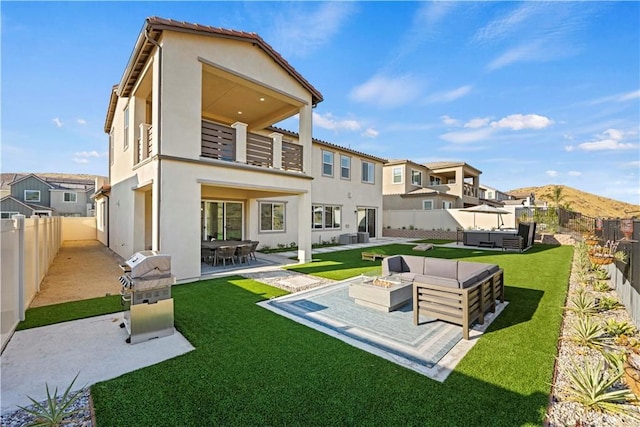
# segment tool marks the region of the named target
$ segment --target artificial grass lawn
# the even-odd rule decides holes
[[[121,297],[117,295],[70,302],[27,309],[25,315],[25,321],[20,322],[17,326],[15,330],[21,330],[79,319],[122,311],[123,309],[120,303]]]
[[[525,254],[437,248],[423,255],[496,263],[505,269],[506,299],[511,302],[444,383],[439,383],[256,306],[256,302],[286,293],[278,289],[239,277],[225,278],[174,287],[176,326],[197,349],[186,355],[94,385],[92,391],[98,425],[112,426],[321,425],[521,426],[542,424],[548,397],[573,248],[538,245]],[[317,261],[293,269],[332,278],[341,278],[380,268],[380,262],[361,261],[359,249],[316,255]],[[391,245],[374,249],[380,253],[413,253],[408,245]]]

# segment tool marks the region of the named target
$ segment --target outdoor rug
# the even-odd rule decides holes
[[[388,313],[355,304],[348,294],[349,285],[360,278],[353,278],[348,280],[317,288],[276,298],[258,303],[265,308],[335,337],[352,345],[404,366],[440,381],[444,381],[452,369],[477,340],[477,336],[488,326],[496,315],[501,312],[505,304],[499,304],[495,314],[486,315],[485,325],[476,325],[471,332],[470,341],[462,341],[462,327],[422,316],[418,327],[413,324],[413,315],[411,301],[396,311]]]

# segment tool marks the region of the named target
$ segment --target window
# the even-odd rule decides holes
[[[323,206],[321,205],[312,205],[312,228],[315,229],[322,229],[323,227]]]
[[[368,183],[374,183],[374,170],[375,172],[374,164],[369,162],[363,161],[362,162],[362,181]]]
[[[11,219],[13,215],[19,214],[19,212],[3,211],[1,212],[0,213],[0,219]]]
[[[285,221],[284,212],[284,203],[270,203],[260,202],[260,231],[284,231],[284,225]]]
[[[339,229],[341,226],[341,213],[340,206],[325,206],[324,213],[325,211],[325,229]]]
[[[24,201],[27,202],[40,202],[41,200],[40,195],[40,191],[38,190],[24,190]]]
[[[433,210],[433,201],[431,200],[424,200],[423,203],[423,210]]]
[[[443,201],[442,204],[442,208],[445,209],[451,209],[452,207],[452,202],[448,201]]]
[[[412,185],[421,186],[422,186],[422,172],[417,170],[412,170],[411,179],[411,181]]]
[[[312,229],[316,230],[323,229],[341,229],[341,206],[329,205],[319,205],[312,205]]]
[[[456,182],[456,180],[454,179],[448,179],[447,183],[450,184],[455,184]]]
[[[403,181],[402,167],[394,167],[392,170],[392,180],[393,184],[401,184]]]
[[[323,163],[322,168],[322,174],[326,176],[333,176],[334,154],[333,152],[325,151],[323,149],[322,154]]]
[[[441,183],[441,179],[438,177],[430,177],[430,185],[440,185]]]
[[[344,179],[350,179],[351,159],[350,157],[341,155],[340,157],[341,161],[341,178]]]
[[[487,191],[487,198],[489,199],[493,199],[493,192],[491,191]]]
[[[64,192],[63,196],[63,200],[64,202],[73,203],[77,203],[77,193],[73,192]]]
[[[128,149],[129,143],[129,107],[127,106],[124,111],[124,143],[123,147],[125,151]]]

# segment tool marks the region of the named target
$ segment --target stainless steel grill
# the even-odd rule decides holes
[[[129,308],[124,314],[124,321],[120,324],[121,328],[126,328],[129,336],[125,342],[133,344],[173,334],[174,330],[173,299],[171,297],[171,287],[175,282],[175,277],[171,273],[171,257],[165,254],[161,254],[156,251],[140,251],[131,256],[121,267],[125,273],[119,278],[122,285],[121,294],[122,304]]]

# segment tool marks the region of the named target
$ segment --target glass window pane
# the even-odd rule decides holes
[[[333,222],[332,215],[333,217],[332,207],[328,206],[326,206],[325,209],[325,228],[332,228],[333,226]]]
[[[341,209],[339,206],[335,206],[337,207],[334,207],[333,223],[333,227],[336,228],[340,228],[341,226]]]
[[[284,204],[280,203],[275,203],[277,204],[273,204],[273,230],[284,231]]]
[[[313,205],[312,208],[312,227],[315,229],[322,229],[323,227],[323,207],[320,205]]]
[[[268,231],[272,230],[272,205],[268,203],[262,203],[260,210],[261,230]]]

